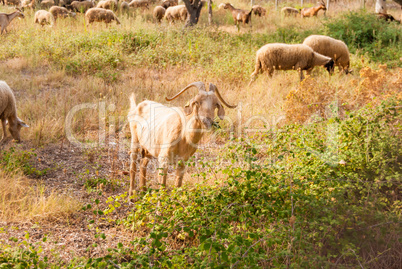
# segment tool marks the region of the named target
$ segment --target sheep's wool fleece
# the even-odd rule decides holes
[[[307,67],[313,67],[314,51],[309,47],[305,45],[299,44],[292,45],[277,43],[273,43],[262,46],[257,52],[257,60],[261,61],[261,66],[263,70],[268,70],[274,68],[278,70],[288,70],[301,68],[303,69]]]
[[[5,81],[0,81],[0,119],[6,119],[11,116],[15,115],[16,107],[16,103],[14,95],[12,91]]]
[[[349,62],[349,52],[348,48],[344,42],[327,36],[319,35],[311,35],[304,40],[303,44],[304,44],[310,47],[315,51],[323,55],[330,57],[338,63],[339,62],[346,64],[350,63]]]

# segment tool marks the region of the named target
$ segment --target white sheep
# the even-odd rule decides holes
[[[10,88],[5,81],[0,81],[0,119],[2,123],[3,132],[4,134],[3,138],[0,142],[2,144],[6,143],[8,140],[6,128],[7,122],[9,125],[9,131],[14,139],[18,142],[21,142],[20,135],[20,129],[23,127],[30,127],[17,117],[16,100],[13,92]]]
[[[62,17],[60,18],[73,17],[73,19],[76,15],[76,13],[70,11],[66,9],[68,8],[56,6],[52,6],[49,10],[49,12],[53,15],[55,22],[57,18]]]
[[[93,1],[89,1],[85,0],[87,1],[74,1],[69,5],[67,5],[67,9],[68,8],[72,10],[77,12],[84,13],[89,9],[94,7],[95,5]]]
[[[308,74],[316,66],[324,66],[329,73],[333,69],[334,61],[329,57],[325,56],[313,51],[310,47],[302,44],[293,44],[293,45],[278,43],[273,43],[265,45],[258,50],[256,54],[255,71],[252,73],[250,85],[255,79],[260,72],[267,71],[270,77],[275,70],[298,70],[300,75],[300,80],[304,80],[303,70],[307,70]]]
[[[55,5],[55,4],[54,0],[44,0],[40,2],[40,6],[43,8],[49,8]]]
[[[252,8],[253,14],[257,16],[265,16],[266,14],[266,9],[259,5],[253,5]]]
[[[297,9],[292,7],[285,7],[281,9],[281,13],[286,17],[291,16],[295,16],[295,17],[299,15],[300,14],[300,10]]]
[[[176,5],[178,6],[173,6],[166,9],[165,15],[165,19],[169,22],[172,23],[179,20],[184,22],[185,21],[187,20],[188,13],[185,5]]]
[[[347,45],[343,41],[332,38],[327,36],[321,35],[311,35],[304,40],[303,44],[308,46],[312,48],[316,52],[326,56],[331,57],[334,61],[336,66],[340,69],[338,70],[343,71],[347,74],[351,72],[349,69],[350,65],[349,51]]]
[[[37,23],[44,27],[45,24],[49,24],[52,26],[54,23],[54,19],[53,15],[49,12],[45,10],[39,10],[35,12],[34,19],[34,23]]]
[[[92,23],[95,22],[105,22],[106,25],[114,20],[115,20],[117,24],[121,24],[117,17],[114,13],[113,11],[104,9],[102,8],[91,8],[85,13],[85,17],[87,25],[87,26]]]
[[[21,10],[17,8],[16,9],[18,10],[9,14],[5,13],[0,13],[0,18],[1,34],[3,34],[3,31],[7,32],[6,28],[11,22],[14,18],[19,17],[23,18],[25,17]]]
[[[161,21],[165,15],[166,9],[164,7],[160,6],[156,6],[153,11],[153,15],[154,19],[158,22],[162,22]]]
[[[157,158],[162,169],[159,179],[161,185],[166,186],[166,175],[168,164],[178,165],[176,173],[176,186],[181,187],[185,168],[184,163],[193,155],[197,148],[197,144],[200,140],[205,132],[204,130],[212,127],[215,114],[215,109],[218,109],[217,115],[223,120],[225,113],[223,104],[231,109],[237,107],[228,105],[222,97],[214,84],[209,83],[209,91],[206,91],[204,82],[194,82],[187,86],[177,94],[171,98],[166,98],[167,101],[171,101],[179,96],[191,87],[197,87],[199,91],[197,95],[188,102],[184,109],[179,107],[166,107],[165,105],[155,102],[146,100],[136,105],[134,93],[130,98],[131,107],[128,116],[131,134],[130,171],[130,186],[129,195],[131,196],[135,187],[136,162],[138,158],[142,158],[140,165],[140,176],[139,185],[140,189],[144,189],[146,184],[146,166],[150,157]]]
[[[147,0],[133,0],[129,3],[129,7],[133,8],[137,8],[142,7],[148,9],[149,9],[150,2]]]
[[[116,11],[118,7],[118,5],[117,1],[113,0],[103,0],[105,1],[100,1],[97,5],[96,7],[98,8],[102,8],[111,10]]]

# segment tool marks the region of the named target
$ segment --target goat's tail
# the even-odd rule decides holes
[[[130,96],[130,111],[132,111],[136,109],[136,104],[135,93],[133,92]]]

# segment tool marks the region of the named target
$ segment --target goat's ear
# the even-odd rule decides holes
[[[218,105],[218,113],[217,113],[219,118],[222,120],[223,120],[225,115],[225,111],[223,105],[219,104]]]
[[[194,106],[197,102],[193,100],[190,100],[184,107],[184,111],[186,115],[187,116],[191,114],[192,114],[194,107]]]

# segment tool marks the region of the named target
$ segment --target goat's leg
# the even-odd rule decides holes
[[[137,167],[136,163],[138,156],[139,152],[139,148],[133,148],[131,149],[130,160],[130,184],[129,195],[130,197],[133,193],[134,188],[135,190],[135,176]]]
[[[159,183],[164,187],[166,186],[167,174],[168,162],[167,157],[159,157],[158,159],[159,163],[159,167],[161,171],[159,173],[159,177],[158,175],[159,181]]]
[[[181,160],[178,164],[178,166],[176,172],[176,187],[180,187],[182,186],[182,182],[185,171],[185,166],[183,162]]]
[[[140,169],[140,177],[139,188],[143,190],[145,190],[146,186],[146,177],[147,165],[149,161],[149,159],[145,157],[141,160]]]

